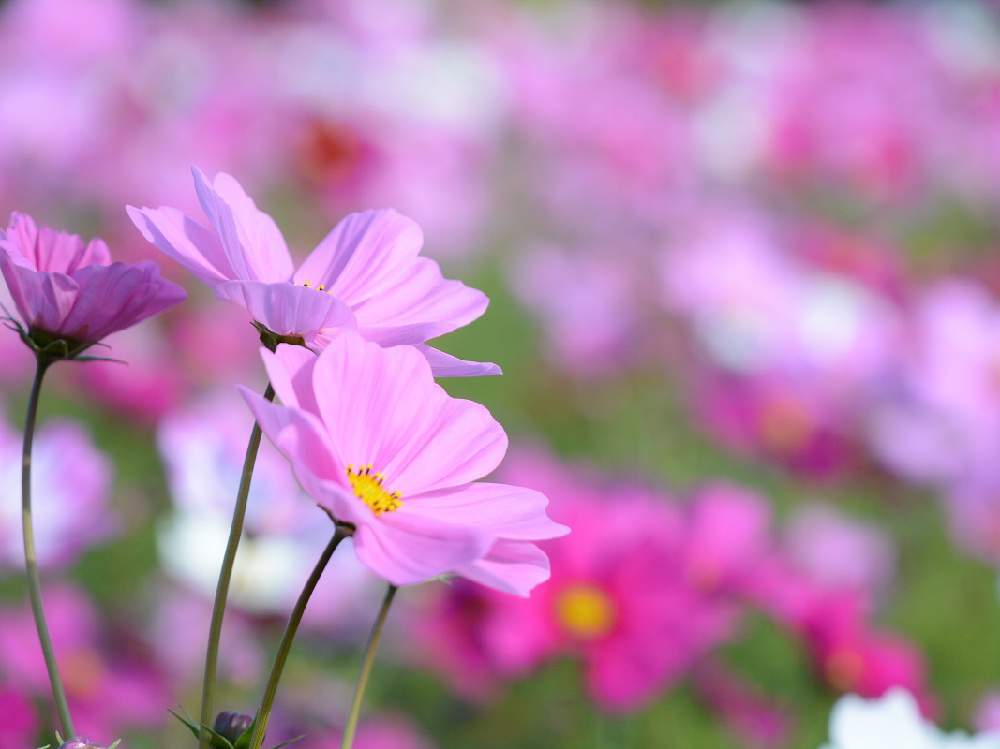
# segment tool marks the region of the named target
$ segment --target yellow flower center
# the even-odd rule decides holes
[[[596,587],[589,585],[575,585],[562,592],[557,599],[556,607],[558,620],[565,630],[574,637],[584,640],[596,639],[609,633],[615,622],[615,612],[613,603],[606,593]]]
[[[383,486],[384,476],[380,473],[372,473],[372,464],[368,464],[355,471],[353,466],[348,465],[346,471],[352,489],[357,497],[363,501],[378,516],[385,512],[396,511],[402,504],[400,492],[389,492]]]

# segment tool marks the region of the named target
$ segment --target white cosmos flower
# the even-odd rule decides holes
[[[821,749],[1000,749],[1000,734],[986,734],[971,736],[960,732],[946,733],[924,719],[914,698],[904,690],[894,689],[882,698],[868,701],[853,695],[841,698],[833,708],[830,721],[830,741]]]

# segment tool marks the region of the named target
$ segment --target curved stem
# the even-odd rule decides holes
[[[261,427],[255,422],[248,442],[228,540],[218,578],[207,645],[201,699],[200,722],[202,726],[212,726],[220,638],[236,554],[242,535],[251,480],[261,440]],[[207,749],[210,743],[208,731],[201,731],[199,743],[200,749]],[[269,382],[262,396],[272,402],[276,393]]]
[[[63,731],[67,738],[76,737],[62,681],[60,676],[51,638],[46,621],[42,601],[32,518],[31,487],[31,455],[40,393],[43,377],[51,363],[49,359],[39,356],[35,375],[28,403],[23,436],[22,465],[22,529],[27,586],[32,610],[56,708]]]
[[[305,584],[296,602],[276,653],[275,658],[265,689],[260,708],[257,713],[254,723],[254,728],[249,745],[250,749],[261,749],[280,680],[295,637],[310,598],[334,552],[341,542],[353,533],[353,527],[337,524],[335,533],[321,555]]]
[[[356,731],[364,695],[384,626],[388,613],[398,588],[390,584],[383,599],[380,609],[370,634],[347,722],[344,728],[341,749],[351,749]]]

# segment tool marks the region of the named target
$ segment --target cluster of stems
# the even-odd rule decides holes
[[[39,353],[25,418],[22,458],[22,527],[27,589],[57,713],[63,735],[72,739],[76,735],[44,612],[32,521],[31,476],[31,454],[42,382],[46,372],[55,359]],[[243,531],[251,482],[261,440],[261,427],[255,423],[248,442],[228,539],[217,583],[207,643],[201,695],[199,742],[200,749],[208,749],[212,743],[213,732],[209,730],[214,714],[220,640],[235,560]],[[354,532],[353,526],[334,520],[334,533],[310,574],[293,608],[277,650],[251,730],[249,749],[261,749],[276,697],[281,677],[295,637],[311,596],[339,544]],[[353,699],[343,732],[342,749],[350,749],[355,735],[364,694],[388,612],[397,590],[395,586],[389,585],[367,643]],[[263,394],[266,400],[273,401],[275,393],[270,383]]]

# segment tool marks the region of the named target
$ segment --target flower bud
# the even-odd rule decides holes
[[[233,743],[244,733],[250,728],[253,723],[253,717],[249,715],[235,712],[220,712],[216,717],[213,728],[215,732]]]

